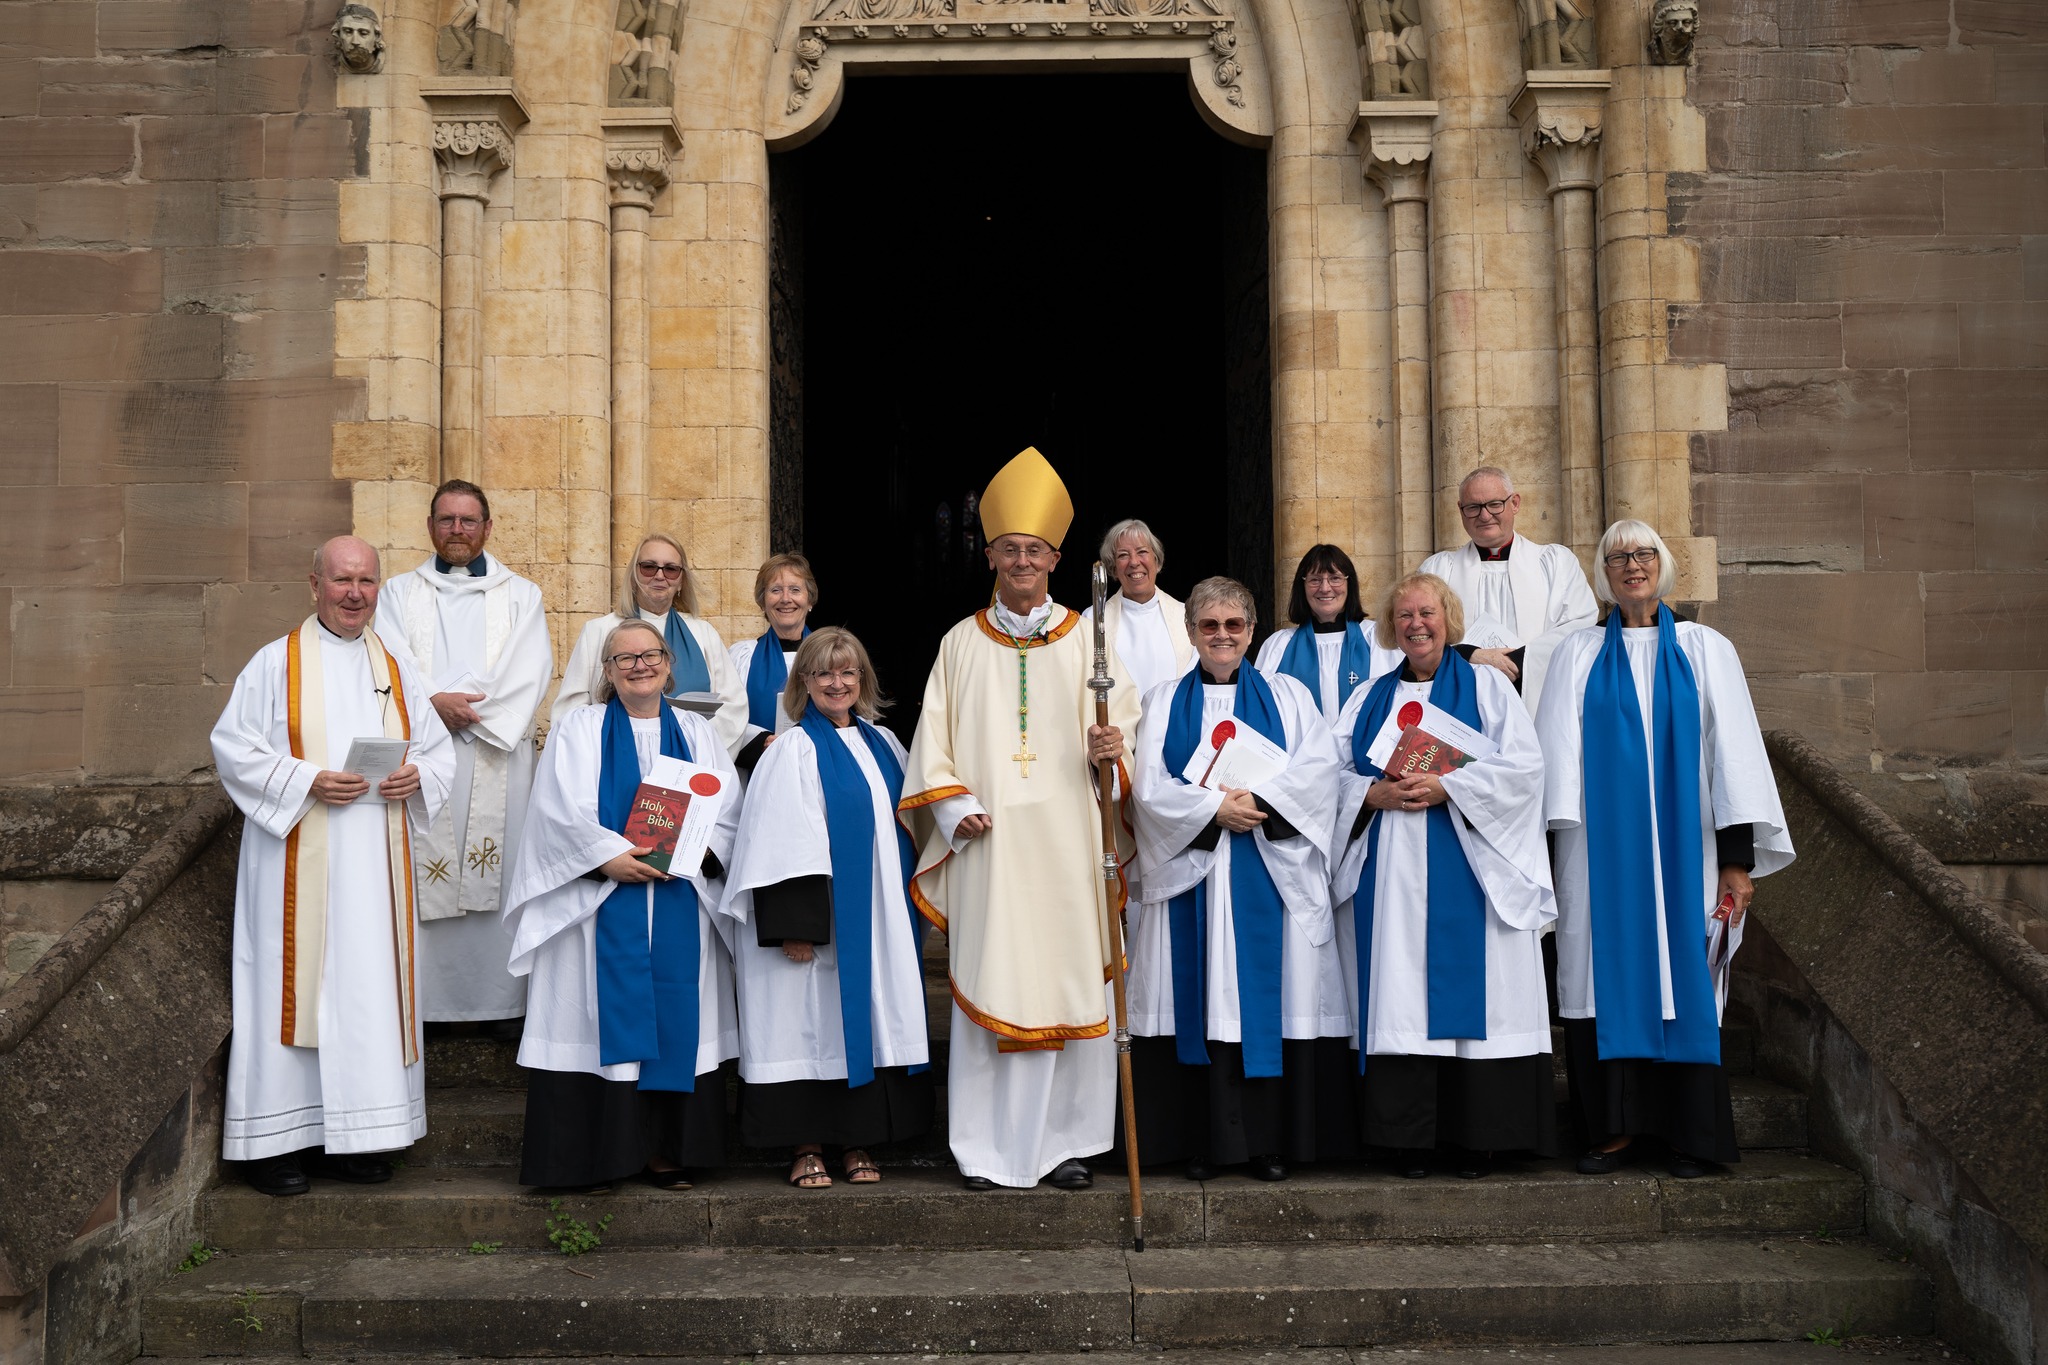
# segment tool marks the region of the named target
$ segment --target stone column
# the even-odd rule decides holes
[[[637,111],[604,117],[610,220],[611,463],[610,542],[615,576],[636,547],[634,542],[648,524],[647,452],[649,405],[649,297],[647,267],[649,223],[655,201],[670,181],[670,163],[681,148],[681,136],[672,114]]]
[[[420,90],[434,117],[432,144],[439,173],[442,210],[441,375],[441,439],[437,481],[450,478],[479,479],[483,417],[482,255],[483,213],[489,205],[493,178],[510,167],[514,132],[527,121],[526,109],[508,81],[497,78],[446,77],[421,83]]]
[[[1443,480],[1433,466],[1431,379],[1428,158],[1438,107],[1436,102],[1379,100],[1360,104],[1354,130],[1366,133],[1364,176],[1380,190],[1387,214],[1396,465],[1396,541],[1400,564],[1413,566],[1435,549],[1434,490]]]
[[[1524,151],[1545,173],[1553,209],[1562,511],[1561,539],[1587,561],[1604,527],[1599,335],[1596,290],[1596,192],[1599,182],[1599,146],[1609,74],[1606,70],[1531,71],[1509,108],[1521,131]]]

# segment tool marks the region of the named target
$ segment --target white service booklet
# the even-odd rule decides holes
[[[1407,729],[1415,728],[1477,760],[1488,759],[1499,751],[1497,743],[1440,708],[1426,701],[1418,702],[1411,699],[1394,707],[1376,735],[1368,751],[1368,758],[1383,770]]]
[[[395,770],[405,764],[410,741],[400,738],[376,737],[353,738],[341,771],[364,776],[370,782],[370,790],[364,799],[382,801],[377,791],[378,785]]]
[[[719,693],[707,691],[693,691],[668,696],[669,704],[677,709],[692,712],[709,718],[716,715],[723,703]]]
[[[1215,790],[1248,788],[1271,779],[1285,770],[1287,759],[1285,750],[1248,725],[1232,719],[1226,719],[1213,726],[1204,743],[1198,744],[1181,774],[1189,783]]]
[[[701,866],[711,835],[725,803],[736,792],[736,781],[709,768],[665,755],[657,755],[642,781],[689,795],[669,865],[679,877],[695,871]]]

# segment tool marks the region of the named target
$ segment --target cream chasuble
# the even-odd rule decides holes
[[[1080,614],[1053,605],[1042,633],[1020,643],[997,626],[993,607],[961,622],[945,635],[925,692],[922,717],[908,757],[901,810],[920,851],[911,893],[919,912],[948,935],[952,992],[964,1017],[1002,1039],[1000,1047],[1058,1047],[1063,1040],[1103,1037],[1109,1031],[1103,984],[1108,963],[1100,818],[1085,736],[1095,708],[1086,683],[1092,671],[1092,640],[1078,628]],[[1135,738],[1139,698],[1114,664],[1110,722],[1122,730],[1126,748],[1118,767],[1119,790],[1129,791],[1129,747]],[[957,842],[953,834],[961,815],[986,812],[993,827],[980,838]]]

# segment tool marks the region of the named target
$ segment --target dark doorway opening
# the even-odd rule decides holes
[[[805,148],[772,158],[772,540],[803,549],[818,567],[822,601],[813,623],[849,625],[871,649],[896,729],[908,739],[939,637],[959,619],[987,603],[991,587],[973,501],[989,478],[1022,447],[1038,446],[1065,478],[1077,510],[1052,587],[1057,601],[1085,608],[1090,565],[1105,529],[1123,516],[1145,518],[1167,546],[1162,585],[1179,596],[1204,575],[1230,573],[1271,601],[1272,518],[1264,154],[1223,141],[1194,112],[1182,74],[871,77],[854,80],[833,126]]]

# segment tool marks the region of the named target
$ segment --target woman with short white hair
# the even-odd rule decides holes
[[[1159,683],[1186,673],[1193,656],[1183,603],[1159,587],[1156,579],[1164,564],[1163,544],[1144,521],[1130,517],[1114,524],[1104,536],[1098,556],[1120,587],[1104,606],[1105,630],[1112,657],[1120,662],[1141,697]],[[1082,630],[1092,629],[1093,606],[1083,612]]]
[[[1605,624],[1576,631],[1558,647],[1536,718],[1548,772],[1545,811],[1556,845],[1558,989],[1575,1123],[1585,1147],[1578,1170],[1606,1175],[1633,1156],[1637,1135],[1662,1139],[1674,1177],[1698,1177],[1710,1163],[1737,1161],[1729,1086],[1720,1062],[1720,1022],[1727,996],[1727,974],[1758,877],[1790,864],[1793,848],[1740,660],[1729,640],[1708,627],[1677,619],[1665,601],[1676,589],[1676,562],[1661,536],[1641,520],[1622,520],[1607,528],[1596,551],[1595,595],[1611,606]]]

